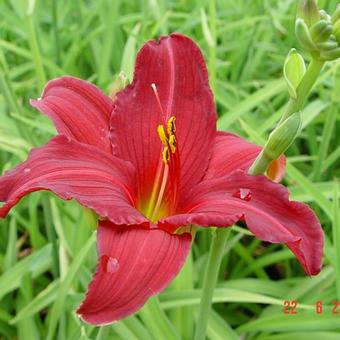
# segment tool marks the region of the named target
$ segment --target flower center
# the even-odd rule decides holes
[[[163,117],[163,124],[158,125],[157,130],[158,135],[163,148],[161,152],[160,159],[156,173],[155,178],[148,203],[145,209],[142,209],[146,217],[155,222],[174,211],[177,201],[177,195],[178,177],[177,173],[179,169],[179,161],[177,149],[176,128],[176,117],[172,115],[167,119],[162,107],[155,84],[151,84],[152,87]]]

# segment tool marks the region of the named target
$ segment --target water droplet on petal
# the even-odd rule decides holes
[[[114,273],[118,271],[119,269],[119,262],[117,258],[115,258],[105,255],[103,255],[100,260],[103,271],[107,273]]]
[[[25,168],[24,171],[26,174],[30,173],[31,171],[31,169],[29,168]]]
[[[251,189],[241,188],[233,194],[233,198],[234,197],[241,199],[245,201],[250,201],[252,197]]]

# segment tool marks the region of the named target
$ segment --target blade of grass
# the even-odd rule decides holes
[[[282,306],[282,299],[273,298],[273,297],[255,293],[235,289],[227,288],[216,288],[213,295],[213,302],[217,303],[234,302],[232,303],[241,302],[269,304]],[[200,297],[201,289],[193,289],[195,290],[176,292],[167,292],[163,293],[160,297],[161,305],[163,309],[169,309],[176,308],[180,306],[194,306],[198,305],[200,301]],[[311,305],[298,305],[304,309],[312,309],[315,307]]]
[[[209,339],[212,340],[223,340],[227,339],[232,340],[239,340],[239,336],[237,334],[224,320],[219,314],[213,311],[210,316],[210,317],[208,321],[207,334]]]
[[[299,313],[295,315],[285,315],[281,313],[278,315],[273,315],[261,318],[257,320],[248,322],[237,329],[238,333],[258,331],[273,331],[277,332],[300,331],[323,331],[340,330],[340,324],[337,315],[332,315],[329,311],[319,315],[312,311],[309,312]]]
[[[321,175],[322,165],[327,156],[327,154],[336,120],[338,111],[337,105],[331,105],[327,113],[325,124],[323,130],[320,144],[318,150],[317,157],[314,163],[314,168],[312,177],[314,181],[320,180]]]
[[[47,307],[53,302],[54,302],[58,295],[57,296],[59,285],[59,280],[54,280],[42,291],[33,299],[30,300],[19,312],[14,318],[10,320],[9,324],[14,324],[22,320],[40,312],[42,310]]]
[[[15,290],[19,287],[22,277],[29,272],[33,273],[32,274],[32,278],[35,278],[49,269],[51,264],[51,254],[52,248],[50,243],[39,250],[26,257],[15,264],[14,266],[3,273],[0,278],[0,299],[6,294]]]
[[[30,48],[32,55],[32,59],[35,65],[37,76],[39,80],[39,88],[42,89],[46,82],[46,78],[45,71],[43,65],[40,51],[37,39],[33,16],[35,7],[35,0],[28,0],[28,5],[26,14],[26,18],[28,37]]]
[[[8,240],[6,252],[4,261],[3,270],[6,271],[13,267],[17,260],[17,251],[16,247],[17,235],[17,227],[16,220],[15,218],[11,218],[9,225],[10,226]]]
[[[231,111],[224,114],[220,117],[217,123],[219,130],[227,130],[229,126],[230,126],[243,115],[250,111],[261,103],[266,101],[284,90],[286,85],[283,79],[272,81],[259,90],[250,95],[245,99],[233,107],[232,111]],[[223,106],[223,94],[221,94],[217,87],[216,92],[216,98],[219,103]]]
[[[333,238],[333,242],[335,254],[335,262],[336,282],[336,295],[339,302],[340,300],[340,215],[339,198],[339,194],[337,182],[336,181],[334,186],[333,209],[333,219],[332,224]]]
[[[140,24],[136,24],[128,38],[124,48],[121,65],[121,71],[123,71],[129,80],[132,81],[134,67],[134,63],[136,54],[136,47],[137,39],[140,28]]]
[[[269,335],[264,335],[256,337],[256,340],[292,340],[290,339],[299,340],[303,340],[307,339],[312,340],[320,340],[318,339],[327,340],[338,340],[339,338],[339,333],[337,332],[323,332],[315,331],[311,332],[305,331],[307,332],[288,332],[279,334]]]
[[[161,307],[157,297],[153,297],[148,300],[146,305],[139,311],[139,315],[148,328],[150,332],[155,339],[165,339],[169,340],[176,339],[180,339],[180,338],[172,324],[170,322],[166,315],[163,311]]]
[[[49,340],[53,340],[59,318],[63,311],[65,300],[67,296],[68,291],[79,270],[90,250],[94,246],[96,238],[96,233],[93,233],[81,250],[73,260],[66,275],[64,279],[60,284],[58,291],[58,298],[53,305],[50,315],[47,338]]]
[[[169,317],[175,327],[180,335],[182,339],[192,340],[193,335],[193,331],[194,317],[191,308],[176,308],[170,313]],[[176,291],[189,290],[194,288],[193,271],[193,263],[192,254],[191,251],[186,260],[185,264],[176,278],[171,285],[171,290]]]

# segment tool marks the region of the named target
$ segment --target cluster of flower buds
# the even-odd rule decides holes
[[[268,140],[261,152],[249,170],[250,173],[254,175],[264,173],[272,161],[278,159],[292,143],[299,134],[301,127],[301,112],[303,105],[325,62],[340,58],[340,3],[337,7],[332,16],[319,9],[315,0],[299,0],[297,17],[295,27],[296,36],[304,50],[311,54],[312,59],[307,69],[303,58],[294,48],[290,51],[286,59],[283,70],[285,80],[286,80],[290,98],[288,105],[280,121],[277,126],[270,135]]]
[[[298,15],[295,25],[295,31],[298,41],[305,50],[311,53],[312,57],[319,60],[327,61],[336,59],[340,57],[340,5],[338,5],[336,10],[332,16],[331,16],[323,10],[319,10],[315,1],[316,0],[303,0],[299,2]]]

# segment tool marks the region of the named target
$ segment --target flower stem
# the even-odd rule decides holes
[[[287,108],[280,120],[278,127],[288,118],[296,112],[301,110],[312,88],[315,83],[322,68],[325,62],[320,60],[312,59],[308,67],[306,72],[296,90],[297,96],[295,99],[292,98],[289,100]],[[264,149],[263,149],[249,169],[249,174],[253,175],[257,175],[264,174],[269,164],[275,159],[269,158]]]
[[[33,14],[35,7],[34,1],[28,1],[28,8],[26,14],[27,29],[28,39],[29,44],[32,55],[32,59],[35,65],[36,72],[39,83],[39,89],[43,88],[46,83],[46,76],[43,64],[40,50],[37,38],[36,30],[34,24]]]
[[[268,166],[272,160],[272,159],[269,158],[263,150],[261,152],[255,160],[254,162],[249,169],[248,173],[251,175],[255,176],[263,174],[266,172]]]
[[[167,316],[160,306],[159,301],[157,296],[154,296],[149,299],[147,304],[139,311],[139,315],[148,329],[155,339],[179,340],[180,338],[176,330],[173,325],[169,320]]]
[[[229,229],[218,229],[212,233],[213,238],[209,252],[209,256],[204,277],[203,283],[201,300],[199,308],[199,313],[196,325],[195,336],[194,340],[204,340],[211,308],[212,302],[213,293],[217,280],[219,270],[224,250],[230,231]]]

